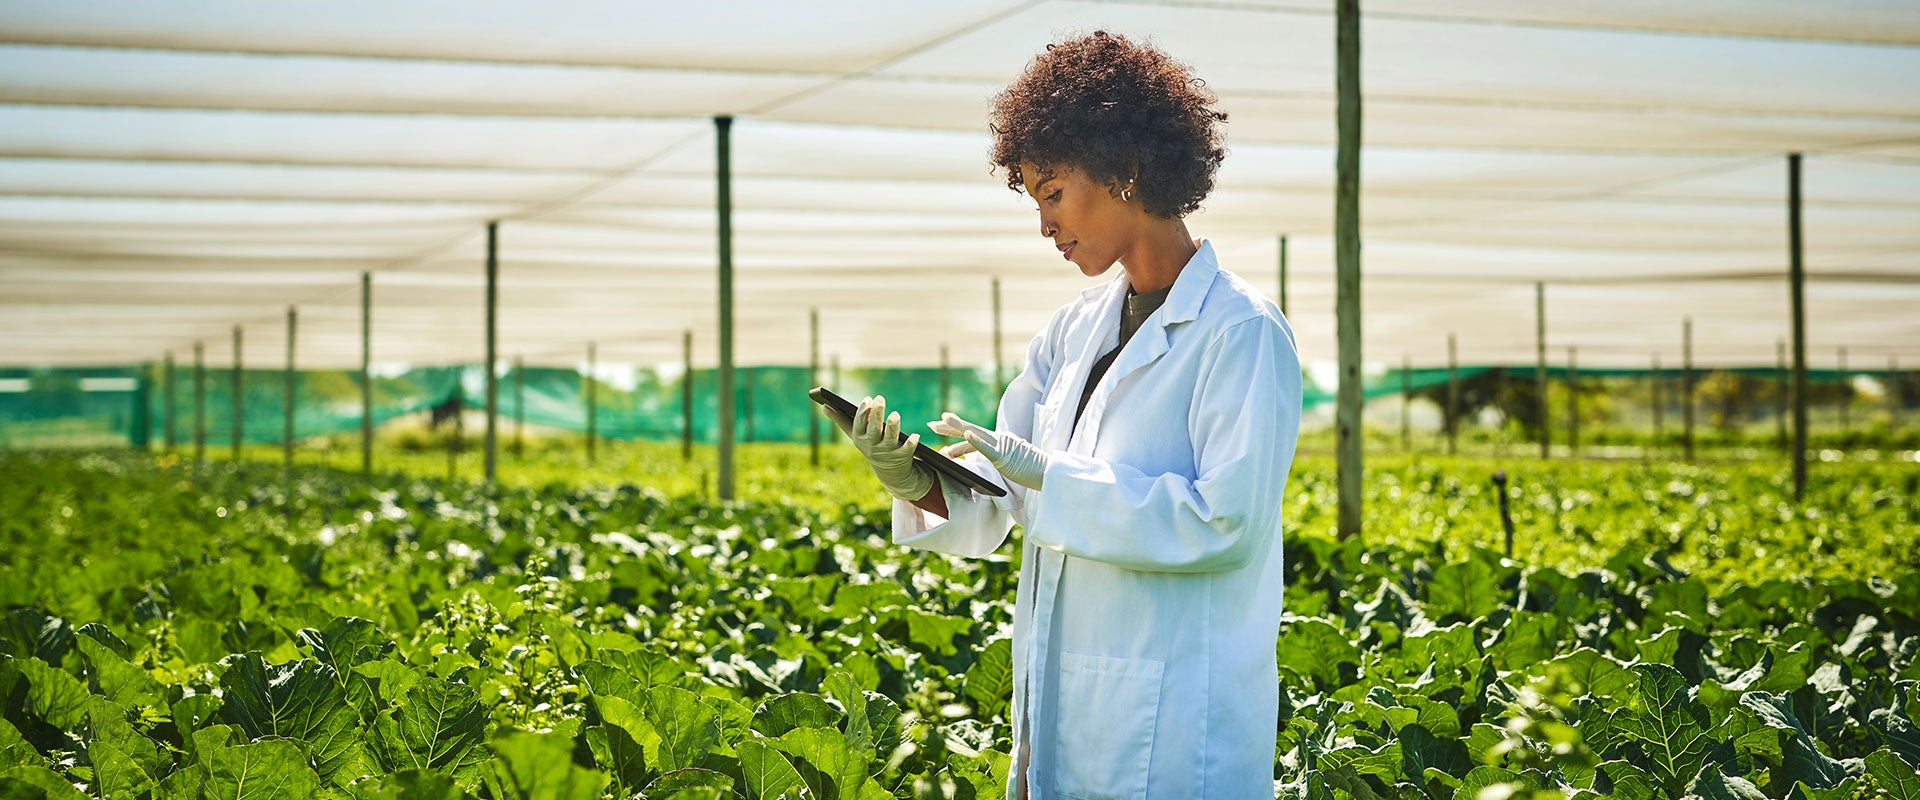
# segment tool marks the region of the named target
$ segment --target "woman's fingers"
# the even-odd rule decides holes
[[[949,458],[957,459],[967,454],[978,451],[971,444],[965,441],[960,441],[947,446],[940,451],[941,453]]]

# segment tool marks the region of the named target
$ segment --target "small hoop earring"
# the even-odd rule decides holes
[[[1131,188],[1124,189],[1121,193],[1121,199],[1125,202],[1130,202],[1131,196]]]

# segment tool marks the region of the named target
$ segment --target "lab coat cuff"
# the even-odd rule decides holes
[[[1036,545],[1063,552],[1068,543],[1059,535],[1074,529],[1072,521],[1059,519],[1078,503],[1094,500],[1087,492],[1090,481],[1112,485],[1115,481],[1110,464],[1100,459],[1065,451],[1055,451],[1048,454],[1049,460],[1042,481],[1043,489],[1028,495],[1032,523],[1025,535]]]

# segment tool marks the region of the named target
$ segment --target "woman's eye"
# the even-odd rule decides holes
[[[1061,195],[1061,191],[1055,190],[1047,199],[1051,202],[1057,202]]]

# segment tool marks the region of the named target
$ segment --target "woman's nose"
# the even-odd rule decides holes
[[[1043,217],[1040,222],[1040,232],[1043,237],[1047,238],[1051,238],[1055,236],[1057,232],[1057,226],[1047,219]]]

